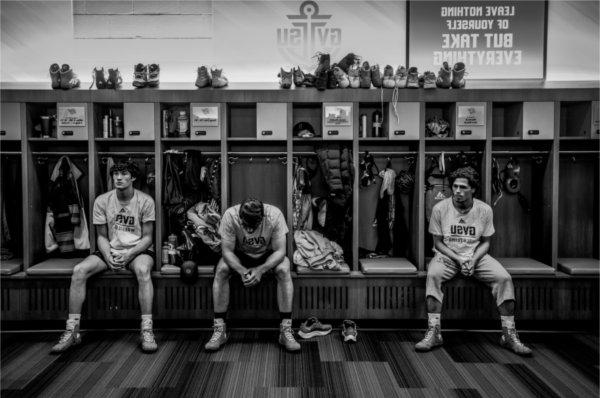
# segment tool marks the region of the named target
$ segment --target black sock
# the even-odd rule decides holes
[[[224,320],[224,321],[226,320],[226,316],[227,312],[215,312],[214,315],[214,319],[218,319],[220,318]]]
[[[280,312],[280,318],[283,322],[284,319],[292,319],[292,313],[290,312]]]

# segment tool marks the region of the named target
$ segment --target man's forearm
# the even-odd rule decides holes
[[[446,245],[442,242],[435,242],[435,247],[439,252],[448,257],[459,264],[460,260],[457,254]]]
[[[477,265],[478,262],[488,253],[490,245],[489,242],[481,242],[476,248],[472,258],[473,266]]]
[[[105,258],[104,260],[106,260],[110,259],[111,254],[110,247],[110,243],[107,238],[103,237],[104,236],[99,236],[97,240],[98,248],[98,249],[102,254]]]
[[[265,272],[273,268],[279,264],[280,264],[283,259],[285,256],[285,252],[281,251],[274,251],[266,260],[264,264],[260,266],[261,270],[261,271]]]
[[[132,259],[142,253],[149,248],[152,244],[152,238],[150,237],[144,236],[135,246],[129,249],[130,251],[131,257]]]
[[[241,275],[243,275],[247,270],[241,263],[239,259],[233,252],[229,251],[223,251],[223,258],[226,264]]]

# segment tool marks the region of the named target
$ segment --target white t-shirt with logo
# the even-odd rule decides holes
[[[93,225],[100,225],[107,224],[108,237],[112,251],[117,253],[126,249],[133,247],[138,244],[142,237],[142,226],[144,222],[155,221],[155,205],[152,197],[134,188],[134,196],[127,202],[121,202],[117,197],[116,190],[112,190],[97,197],[94,203],[93,214]]]
[[[495,231],[493,224],[493,212],[490,206],[478,199],[473,199],[473,206],[468,213],[462,214],[455,208],[452,202],[452,198],[447,198],[436,204],[433,208],[428,230],[431,234],[443,237],[443,243],[456,253],[460,255],[471,257],[479,244],[481,237],[488,237],[493,235]]]
[[[220,233],[222,241],[231,243],[235,242],[235,249],[242,252],[252,258],[259,258],[272,248],[271,243],[272,239],[281,237],[289,232],[285,219],[281,211],[277,207],[268,204],[264,204],[264,216],[262,221],[255,231],[249,233],[243,228],[239,213],[240,205],[233,206],[226,210],[222,218],[220,226]]]

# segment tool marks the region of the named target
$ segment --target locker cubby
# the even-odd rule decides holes
[[[110,160],[111,158],[113,163],[129,161],[133,161],[138,167],[140,174],[133,183],[133,187],[155,198],[154,182],[152,184],[152,178],[148,179],[148,174],[151,178],[153,172],[156,176],[155,163],[154,146],[150,143],[142,143],[138,142],[133,145],[124,145],[120,142],[117,144],[108,142],[98,146],[98,150],[96,156],[94,187],[95,196],[107,192],[110,185],[107,181],[111,178],[109,174]]]
[[[160,112],[159,116],[160,122],[160,138],[179,139],[188,140],[190,136],[190,103],[160,103]],[[178,119],[180,112],[184,112],[187,117],[187,129],[182,133],[179,127]],[[166,116],[166,121],[162,118]],[[163,113],[167,112],[165,116]]]
[[[591,103],[588,101],[582,101],[578,102],[560,102],[560,132],[559,136],[562,138],[591,138],[592,126]]]
[[[57,111],[57,103],[28,103],[26,107],[26,129],[28,138],[42,138],[42,120],[41,116],[50,116],[50,124],[49,139],[57,139],[57,123],[56,119]]]
[[[286,166],[281,158],[285,157],[285,152],[274,152],[268,155],[248,152],[247,154],[235,153],[228,155],[229,171],[229,182],[228,187],[229,193],[228,202],[228,206],[232,206],[240,203],[247,197],[251,196],[259,199],[265,203],[271,204],[276,206],[286,215],[287,211]],[[263,176],[258,178],[255,176]]]
[[[2,211],[5,215],[8,232],[3,229],[1,247],[10,251],[15,259],[23,257],[23,212],[21,155],[19,151],[13,151],[7,148],[7,143],[3,143],[2,146],[3,151],[11,151],[0,154],[0,176]]]
[[[305,122],[310,124],[314,130],[315,135],[314,139],[322,139],[322,107],[320,103],[294,103],[292,111],[292,129],[298,122]],[[294,136],[294,140],[306,140],[308,139]]]
[[[429,120],[433,118],[443,119],[449,123],[449,134],[445,137],[438,137],[434,136],[428,137],[425,131],[424,134],[426,140],[430,140],[434,141],[439,140],[454,140],[455,134],[455,103],[437,102],[427,102],[425,105],[425,124]]]
[[[93,118],[92,123],[95,140],[110,139],[124,140],[123,136],[117,137],[115,126],[115,120],[118,115],[124,127],[124,109],[122,103],[95,103],[93,109]],[[113,121],[112,130],[109,123],[107,126],[108,130],[108,134],[104,134],[104,116],[109,116]]]
[[[599,162],[598,153],[594,154],[588,153],[581,154],[576,151],[561,153],[559,164],[558,248],[558,257],[573,258],[599,258],[599,250],[598,246],[599,238]]]
[[[498,163],[502,183],[504,186],[506,165],[510,159],[517,161],[520,169],[519,177],[520,185],[519,193],[509,193],[505,187],[502,188],[502,197],[498,199],[499,195],[493,193],[491,203],[497,203],[493,206],[495,234],[492,236],[490,254],[495,257],[506,258],[513,258],[517,257],[532,258],[550,265],[551,229],[552,177],[552,165],[549,159],[549,153],[542,150],[536,151],[528,151],[520,150],[512,151],[494,150],[491,155]]]
[[[24,224],[26,223],[30,234],[24,238],[28,241],[27,248],[31,266],[49,258],[83,258],[89,254],[90,250],[76,250],[62,254],[59,249],[47,253],[45,245],[45,223],[47,210],[49,203],[49,183],[52,172],[62,155],[68,156],[72,163],[82,172],[82,176],[78,179],[78,189],[81,196],[84,209],[80,209],[80,216],[85,215],[89,232],[93,225],[90,217],[89,206],[93,205],[89,197],[89,170],[88,165],[89,157],[87,151],[75,152],[61,148],[61,151],[37,152],[32,153],[29,166],[31,170],[28,183],[28,201],[30,211],[25,216]]]
[[[359,140],[369,140],[378,139],[387,140],[389,136],[389,123],[387,111],[388,109],[388,103],[359,103],[359,115],[358,119],[359,127]],[[379,111],[382,116],[382,121],[380,129],[380,135],[376,136],[374,135],[373,124],[373,115],[375,111]],[[366,134],[362,132],[362,125],[361,120],[363,113],[367,118],[367,128]]]
[[[369,253],[384,254],[393,257],[407,258],[414,263],[417,263],[418,241],[418,220],[417,215],[418,193],[413,186],[411,190],[402,191],[395,183],[395,217],[391,237],[391,251],[381,250],[382,246],[386,249],[387,245],[380,237],[378,227],[381,219],[386,219],[385,212],[378,213],[386,208],[378,209],[380,199],[381,177],[376,177],[376,183],[365,186],[360,179],[361,175],[358,172],[359,183],[358,206],[358,228],[359,258],[367,258]],[[397,175],[402,171],[408,171],[416,180],[417,153],[412,154],[387,152],[374,150],[369,152],[374,158],[377,170],[384,171],[389,162]],[[359,157],[359,165],[365,155],[365,151],[361,150]]]
[[[240,104],[236,103],[234,104],[229,104],[227,113],[228,127],[228,132],[227,137],[233,139],[256,140],[257,113],[256,112],[256,103],[249,104],[247,103]]]
[[[425,171],[423,185],[425,192],[424,207],[422,210],[425,215],[423,218],[425,235],[424,240],[425,257],[429,258],[433,256],[433,242],[432,235],[428,232],[429,222],[426,216],[428,179],[433,169],[439,161],[440,154],[444,151],[445,174],[448,178],[448,193],[451,197],[452,191],[449,178],[450,173],[462,165],[461,157],[465,156],[468,162],[479,174],[479,187],[474,194],[475,199],[483,200],[484,190],[484,185],[483,180],[485,168],[483,150],[483,143],[478,143],[482,146],[469,147],[466,142],[464,146],[454,145],[452,147],[437,145],[428,145],[434,143],[427,143],[425,158]]]
[[[0,140],[5,141],[20,141],[22,133],[21,128],[21,104],[17,102],[2,102],[0,105]]]
[[[492,135],[493,139],[522,139],[523,110],[523,106],[522,102],[494,102],[492,105]]]

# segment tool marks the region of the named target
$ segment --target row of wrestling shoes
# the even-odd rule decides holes
[[[80,81],[77,77],[73,70],[68,64],[64,64],[60,67],[57,63],[53,63],[50,67],[49,70],[51,81],[51,85],[52,89],[61,89],[65,90],[80,87]]]
[[[370,66],[366,60],[360,67],[360,58],[351,53],[338,63],[329,67],[329,54],[319,54],[319,65],[314,74],[306,74],[298,67],[286,72],[282,67],[279,74],[281,88],[289,89],[293,82],[296,87],[315,87],[320,90],[339,88],[371,88],[371,86],[378,88],[422,88],[426,89],[441,88],[453,88],[457,89],[465,87],[465,66],[463,62],[456,63],[452,69],[444,62],[437,76],[431,71],[427,71],[420,76],[416,67],[405,68],[404,66],[399,66],[394,74],[393,66],[387,65],[382,75],[379,65]],[[353,59],[349,66],[348,61]]]

